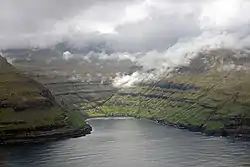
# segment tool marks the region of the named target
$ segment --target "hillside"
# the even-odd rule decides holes
[[[91,129],[85,122],[83,117],[78,112],[65,110],[55,99],[49,90],[39,83],[34,80],[27,77],[8,63],[6,59],[0,57],[0,141],[2,144],[11,143],[15,144],[17,143],[40,142],[50,140],[55,140],[63,138],[85,135],[91,131]]]
[[[120,89],[119,91],[107,82],[103,83],[99,82],[101,75],[97,77],[97,83],[94,78],[90,78],[94,76],[85,73],[85,69],[80,70],[83,76],[89,79],[85,82],[81,77],[73,80],[69,80],[69,74],[61,75],[57,72],[52,76],[50,73],[48,76],[46,70],[41,70],[37,73],[38,66],[34,65],[28,71],[26,63],[19,63],[15,64],[35,79],[42,83],[51,90],[56,99],[64,102],[66,107],[71,110],[80,109],[90,117],[101,116],[131,116],[156,120],[160,122],[182,128],[186,128],[192,131],[200,131],[209,135],[232,136],[249,138],[250,130],[250,92],[249,87],[250,65],[249,52],[238,51],[223,49],[217,49],[209,52],[201,53],[197,57],[193,58],[188,66],[179,66],[169,75],[163,79],[148,83],[141,83],[133,87]],[[127,74],[130,74],[137,70],[139,70],[144,67],[132,66]],[[115,68],[111,68],[112,73],[118,72]],[[88,68],[90,72],[94,68]],[[63,115],[67,114],[69,112],[63,112]],[[107,74],[109,79],[112,75]],[[67,73],[63,70],[62,73]],[[85,68],[87,66],[81,65]]]
[[[250,73],[248,69],[249,59],[242,57],[235,59],[231,59],[228,53],[223,56],[224,51],[211,52],[210,55],[217,55],[214,57],[210,57],[205,62],[202,55],[195,59],[193,59],[188,67],[179,67],[177,72],[164,79],[157,81],[153,84],[144,83],[131,88],[126,88],[122,89],[109,100],[101,106],[95,109],[85,111],[91,116],[132,116],[140,118],[146,118],[156,120],[162,123],[188,129],[192,131],[202,132],[211,135],[242,137],[246,139],[250,139],[250,90],[249,86],[250,82]]]

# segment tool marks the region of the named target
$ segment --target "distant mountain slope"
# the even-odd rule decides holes
[[[45,141],[51,139],[57,139],[82,135],[89,133],[91,128],[85,124],[84,119],[82,116],[74,111],[67,111],[60,105],[56,101],[51,92],[42,85],[34,80],[29,78],[16,69],[11,65],[4,58],[0,57],[0,143],[11,143],[36,142]]]
[[[244,56],[235,55],[235,52],[226,50],[217,50],[209,53],[205,56],[201,55],[191,61],[189,66],[176,68],[178,72],[174,72],[170,77],[155,82],[155,84],[149,83],[141,84],[135,87],[122,89],[108,101],[97,109],[84,111],[91,116],[126,115],[157,120],[160,122],[176,126],[182,128],[186,128],[192,131],[200,131],[210,135],[235,136],[250,139],[250,80],[249,59],[248,55]]]
[[[76,50],[61,44],[51,48],[43,49],[10,49],[2,51],[3,55],[16,67],[21,70],[26,72],[29,76],[31,75],[35,77],[38,75],[53,79],[60,77],[66,79],[72,79],[76,78],[80,80],[88,82],[89,81],[110,81],[110,78],[115,77],[118,72],[125,73],[133,72],[135,64],[129,60],[122,60],[114,58],[109,59],[107,53],[101,52],[101,50]]]

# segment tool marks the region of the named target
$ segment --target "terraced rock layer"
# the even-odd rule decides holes
[[[50,140],[57,140],[68,137],[73,137],[87,134],[91,132],[91,127],[86,124],[81,114],[75,111],[68,111],[59,104],[49,90],[39,83],[23,74],[7,62],[4,58],[0,57],[0,144],[6,144],[10,143],[14,144],[21,143],[40,142]]]
[[[228,136],[241,137],[245,139],[250,139],[250,103],[249,72],[243,72],[233,71],[229,73],[227,72],[211,71],[205,74],[198,74],[176,75],[161,82],[161,84],[137,86],[137,87],[122,89],[119,92],[103,105],[95,109],[84,111],[88,113],[91,117],[96,116],[132,116],[140,118],[146,118],[156,120],[161,123],[163,123],[181,128],[185,128],[192,131],[203,132],[209,135]]]

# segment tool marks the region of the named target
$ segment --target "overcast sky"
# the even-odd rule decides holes
[[[223,32],[232,34],[239,33],[243,36],[249,32],[250,9],[250,2],[247,0],[0,0],[0,48],[13,47],[42,46],[40,47],[49,46],[65,40],[79,47],[94,43],[105,42],[117,49],[132,51],[157,50],[164,50],[175,43],[179,40],[187,39],[200,36],[206,32],[215,33],[219,34]]]

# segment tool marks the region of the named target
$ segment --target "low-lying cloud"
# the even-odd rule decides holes
[[[97,55],[103,59],[128,59],[144,67],[144,70],[154,69],[160,73],[165,70],[180,65],[187,65],[192,58],[196,57],[197,53],[219,48],[243,49],[249,47],[250,37],[249,31],[250,15],[250,2],[247,0],[141,0],[110,0],[106,1],[98,0],[75,0],[71,1],[63,0],[46,0],[42,1],[34,0],[25,0],[21,2],[18,0],[2,0],[0,3],[0,48],[49,47],[60,42],[66,42],[72,47],[84,49],[92,48],[104,43],[103,52],[97,53],[93,52],[88,55]],[[152,78],[151,75],[158,76],[152,73],[146,73],[141,71],[128,76],[121,74],[116,78],[114,84],[119,85],[126,83],[133,84],[132,80],[136,82],[142,81],[145,78]],[[73,56],[64,52],[63,59],[69,59]],[[105,52],[105,47],[109,48],[111,53]]]
[[[75,0],[71,1],[63,0],[46,0],[42,1],[36,0],[25,0],[21,2],[18,0],[2,0],[0,3],[0,48],[21,47],[46,47],[64,41],[68,41],[72,44],[78,47],[83,47],[90,44],[94,45],[104,41],[116,49],[114,50],[133,51],[164,50],[177,41],[182,38],[188,38],[198,36],[205,31],[244,31],[248,31],[250,1],[244,0],[201,0],[197,1],[189,0],[168,0],[164,1],[158,0],[110,0],[106,1],[96,0]]]

